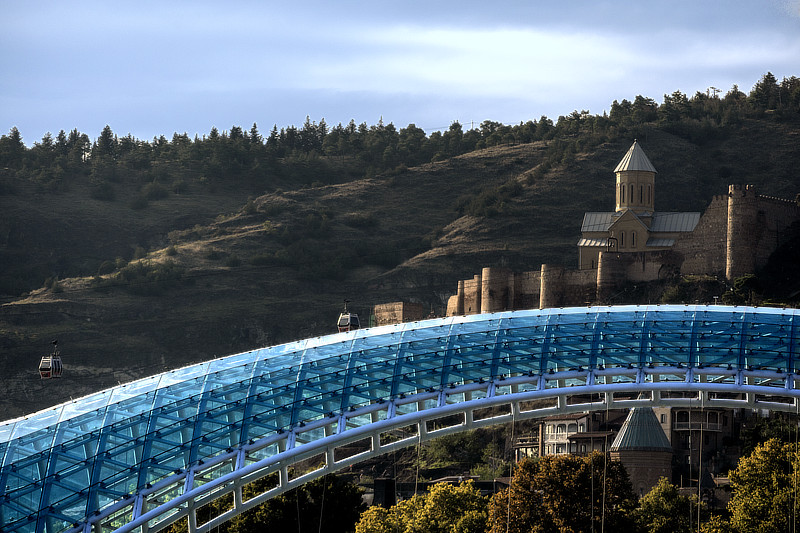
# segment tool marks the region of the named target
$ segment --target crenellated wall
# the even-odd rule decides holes
[[[422,320],[424,311],[423,305],[419,303],[405,302],[402,301],[375,305],[373,311],[376,321],[375,325],[378,326]]]
[[[755,186],[749,185],[745,187],[730,185],[729,190],[728,213],[728,236],[726,250],[726,277],[731,280],[742,275],[754,273],[766,264],[770,256],[787,238],[789,229],[796,220],[800,219],[800,207],[796,201],[758,195]]]
[[[724,272],[726,265],[726,256],[728,217],[728,195],[716,195],[703,214],[693,232],[679,237],[672,249],[683,257],[681,272],[685,274],[712,274]]]
[[[623,252],[600,252],[596,268],[570,269],[544,263],[538,271],[515,273],[503,268],[486,267],[471,280],[458,281],[458,292],[448,300],[447,316],[517,309],[543,308],[610,302],[627,284],[662,279],[677,274],[703,274],[714,275],[724,272],[729,280],[754,271],[766,264],[771,254],[786,240],[793,223],[800,220],[800,207],[797,202],[758,195],[753,186],[730,185],[727,195],[715,196],[701,217],[694,231],[680,236],[670,250]]]

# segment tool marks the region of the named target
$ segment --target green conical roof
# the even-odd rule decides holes
[[[672,447],[652,409],[648,407],[640,407],[631,409],[621,429],[611,445],[610,451],[630,450],[645,451],[672,451]]]
[[[626,171],[644,171],[658,173],[636,140],[614,170],[614,173]]]

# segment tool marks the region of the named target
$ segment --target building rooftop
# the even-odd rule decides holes
[[[650,228],[650,232],[689,232],[693,231],[699,221],[701,213],[697,212],[657,212],[652,214],[652,220]]]
[[[656,212],[652,214],[651,223],[649,229],[649,233],[671,233],[690,232],[694,230],[698,223],[701,215],[699,212]],[[615,220],[617,213],[611,212],[585,212],[581,232],[606,232]]]
[[[646,451],[672,451],[672,448],[652,408],[646,407],[640,407],[631,409],[623,425],[611,446],[611,451],[627,450]]]
[[[656,170],[641,148],[636,140],[614,170],[614,173],[626,171],[646,171],[656,173],[658,172]]]

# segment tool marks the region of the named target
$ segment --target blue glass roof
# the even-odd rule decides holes
[[[637,383],[627,369],[643,369],[652,387],[659,368],[695,368],[699,374],[715,367],[720,383],[738,388],[736,370],[753,371],[753,382],[783,393],[795,386],[789,371],[796,373],[800,323],[797,310],[714,306],[620,306],[522,311],[445,318],[359,330],[254,350],[182,368],[119,386],[24,417],[0,423],[0,522],[8,532],[66,532],[100,518],[112,529],[200,486],[199,464],[215,465],[211,479],[282,452],[280,446],[301,446],[326,436],[333,419],[341,432],[434,405],[444,406],[469,390],[472,398],[494,394],[495,388],[505,394],[576,384],[589,387],[619,382]],[[136,499],[154,487],[162,487],[161,502]],[[550,383],[542,377],[559,372],[564,380]]]

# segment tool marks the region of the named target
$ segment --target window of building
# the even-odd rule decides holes
[[[634,200],[634,185],[632,184],[630,184],[630,201],[633,202]]]
[[[664,413],[663,412],[660,416],[660,421],[662,424],[666,423],[666,414]]]
[[[647,190],[647,204],[649,205],[651,202],[651,187],[652,186],[648,185]]]
[[[620,189],[621,193],[620,202],[623,203],[625,202],[625,190],[626,188],[624,184],[621,184]]]
[[[573,423],[570,423],[568,427],[567,432],[571,434],[577,432],[577,424]]]
[[[644,189],[643,185],[641,186],[640,187],[640,203],[643,203],[644,201]]]
[[[582,422],[580,425],[579,423],[578,430],[580,432],[584,432],[585,430],[585,426]]]
[[[565,433],[566,429],[566,425],[564,424],[559,424],[556,429],[556,433],[560,434]]]
[[[581,444],[580,448],[580,452],[582,453],[586,453],[586,446],[585,444]]]
[[[631,232],[631,247],[636,247],[636,232]]]

